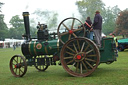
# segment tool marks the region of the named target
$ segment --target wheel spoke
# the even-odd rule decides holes
[[[87,57],[96,57],[98,55],[87,55]]]
[[[75,64],[75,61],[70,68],[71,70]]]
[[[25,66],[20,67],[23,68],[25,68]]]
[[[22,60],[23,59],[20,59],[20,65]]]
[[[17,69],[16,67],[16,72],[15,72],[17,75]]]
[[[73,44],[74,48],[77,53],[78,53],[77,49],[74,43]]]
[[[81,51],[82,53],[85,43],[85,41],[82,46]]]
[[[67,54],[72,55],[74,56],[75,55],[69,52],[66,52]]]
[[[89,62],[85,61],[89,66],[93,69],[93,67]]]
[[[82,30],[84,28],[79,28],[81,29],[76,29],[72,31],[75,32]]]
[[[69,34],[69,32],[65,32],[58,35],[62,36],[68,34]]]
[[[75,17],[72,22],[71,30],[72,28],[73,30],[75,19]]]
[[[74,57],[72,56],[70,57],[64,57],[64,59],[72,59]]]
[[[87,49],[88,49],[90,45],[88,44],[84,51],[85,53]]]
[[[61,40],[60,40],[62,44],[66,44]]]
[[[12,65],[16,66],[14,65],[17,65],[12,62]]]
[[[19,69],[23,74],[23,72],[19,67]]]
[[[14,58],[13,60],[17,63],[18,63]]]
[[[17,58],[17,64],[18,62],[18,56]]]
[[[71,38],[71,34],[69,34],[69,36],[68,40],[72,39]]]
[[[96,60],[90,59],[89,58],[85,58],[85,60],[92,61],[92,62],[96,62]]]
[[[69,60],[71,61],[67,62],[67,65],[73,62],[75,60]]]
[[[82,70],[82,63],[80,63],[80,73],[82,74],[83,73]]]
[[[76,39],[77,37],[75,33],[72,34]]]
[[[15,68],[14,66],[13,70],[17,69]]]
[[[82,60],[82,63],[87,71],[88,71],[88,69],[84,62]]]
[[[80,47],[79,42],[77,39],[77,43],[79,51],[80,51]]]
[[[73,30],[75,19],[75,17],[72,22],[71,30],[72,28]]]
[[[63,22],[63,26],[69,31],[69,29]]]
[[[20,74],[20,67],[19,69],[19,76]]]
[[[76,53],[73,49],[68,46],[67,47],[68,49],[75,53]]]
[[[39,67],[41,70],[41,65]]]
[[[88,54],[93,51],[93,49],[88,51],[85,53]]]

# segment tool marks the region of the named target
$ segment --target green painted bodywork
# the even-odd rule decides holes
[[[59,42],[56,38],[55,40],[43,41],[41,42],[37,41],[33,41],[29,42],[29,49],[30,55],[36,56],[43,55],[54,55],[56,53],[60,53],[60,51],[62,47],[62,45],[59,45]],[[114,41],[113,38],[103,38],[102,41],[102,48],[98,49],[100,50],[100,63],[112,62],[116,60],[116,56],[114,51],[115,47]],[[40,49],[38,49],[37,45],[40,44],[42,45]]]
[[[31,41],[31,42],[29,42],[29,53],[30,53],[30,55],[33,55],[33,56],[38,56],[38,55],[52,55],[59,51],[59,47],[58,47],[60,45],[58,44],[58,40],[56,39],[55,40],[50,40],[50,41],[42,41],[42,42],[39,42],[39,41]],[[39,44],[41,44],[41,46],[38,46]],[[58,46],[57,45],[58,45]]]
[[[114,39],[112,38],[103,38],[102,41],[102,48],[98,49],[100,50],[100,56],[101,54],[100,59],[101,64],[102,63],[107,62],[111,62],[116,60],[115,50],[115,46]]]

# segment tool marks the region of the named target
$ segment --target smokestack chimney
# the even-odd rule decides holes
[[[27,40],[30,40],[30,31],[29,18],[29,12],[23,12],[24,23],[26,34],[22,36],[25,37],[26,37]]]

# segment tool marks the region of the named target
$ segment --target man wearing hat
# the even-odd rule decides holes
[[[96,13],[94,19],[93,26],[92,24],[95,37],[96,43],[99,48],[101,47],[101,39],[102,39],[101,35],[102,27],[102,16],[101,16],[99,11],[94,12]]]

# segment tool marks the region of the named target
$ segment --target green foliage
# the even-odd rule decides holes
[[[0,14],[0,30],[7,30],[7,27],[4,21],[4,15],[2,14]]]
[[[10,37],[11,39],[12,37],[15,38],[22,39],[23,32],[24,34],[25,32],[23,19],[21,19],[20,20],[19,15],[15,15],[17,16],[13,16],[10,21],[11,22],[9,22],[12,26],[9,31]]]
[[[120,12],[120,13],[116,21],[117,26],[117,30],[116,28],[115,33],[123,35],[126,35],[128,38],[128,9],[125,10]]]
[[[118,15],[118,14],[120,11],[121,10],[117,7],[119,6],[115,6],[111,8],[109,7],[104,10],[103,17],[104,22],[103,25],[103,31],[105,34],[109,34],[113,32],[114,31],[116,27],[116,22],[115,24],[116,20],[116,19]]]
[[[13,48],[9,48],[7,49],[0,49],[0,81],[0,85],[127,85],[128,83],[127,79],[128,77],[127,72],[128,74],[128,66],[127,62],[128,58],[127,52],[128,54],[128,49],[122,52],[119,52],[119,56],[115,62],[109,65],[105,64],[100,64],[96,70],[96,71],[93,72],[92,75],[91,75],[87,77],[73,77],[68,74],[63,68],[62,66],[57,66],[59,65],[54,66],[50,66],[45,72],[40,72],[36,70],[34,66],[30,67],[29,65],[28,68],[26,75],[21,78],[17,78],[12,75],[9,68],[9,62],[12,57],[13,56],[17,54],[22,55],[20,48],[16,48],[15,52],[14,50],[13,52]]]
[[[21,28],[19,27],[23,26],[23,19],[20,19],[19,16],[20,15],[16,15],[12,17],[9,23],[11,24],[13,28]]]
[[[0,39],[3,39],[7,37],[8,35],[8,29],[6,23],[4,21],[4,15],[2,14],[0,14]],[[5,4],[0,2],[0,12],[2,12],[1,8],[3,4],[4,5]]]
[[[10,28],[9,32],[10,38],[17,38],[16,35],[17,37],[18,33],[16,29],[14,28]]]
[[[104,9],[105,4],[100,0],[84,0],[80,1],[77,1],[76,4],[78,7],[78,9],[82,17],[82,21],[85,21],[86,17],[90,16],[91,19],[93,19],[95,14],[95,11],[98,10],[102,13],[105,8]]]
[[[0,30],[0,39],[4,39],[3,40],[8,37],[8,30]]]
[[[30,32],[31,38],[36,38],[37,36],[37,31],[36,26],[30,26]]]
[[[102,16],[103,20],[103,32],[106,34],[108,34],[114,31],[116,27],[116,26],[115,22],[119,12],[120,12],[120,8],[119,10],[118,6],[115,6],[111,8],[110,7],[106,8],[105,9],[105,4],[100,0],[84,0],[80,1],[77,1],[76,4],[78,7],[78,11],[79,9],[80,14],[82,17],[82,19],[80,20],[85,21],[86,17],[89,16],[90,16],[92,20],[93,20],[95,13],[96,10],[99,10]]]

